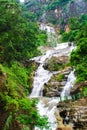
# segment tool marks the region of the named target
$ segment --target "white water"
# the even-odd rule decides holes
[[[48,50],[44,55],[37,57],[36,57],[31,60],[34,60],[39,63],[40,63],[40,64],[37,70],[36,70],[34,79],[33,88],[32,92],[30,96],[33,97],[43,96],[42,95],[43,85],[49,81],[53,73],[48,71],[43,68],[43,65],[46,59],[49,58],[49,60],[52,56],[56,56],[56,57],[64,55],[69,56],[69,55],[73,48],[74,50],[74,47],[73,46],[69,47],[68,44],[69,43],[63,43],[58,45],[56,45],[58,46],[52,49],[54,50]]]
[[[43,66],[45,61],[48,57],[49,60],[52,56],[57,56],[55,57],[62,56],[69,56],[71,51],[73,51],[71,50],[75,48],[72,46],[68,46],[68,43],[64,43],[62,44],[58,44],[57,47],[56,47],[52,49],[47,51],[44,55],[37,57],[36,57],[31,60],[34,60],[39,63],[40,63],[40,64],[37,70],[36,69],[34,80],[32,93],[31,93],[30,97],[38,97],[40,98],[40,102],[38,103],[37,108],[39,111],[40,115],[46,115],[48,118],[49,123],[51,127],[51,130],[56,130],[57,126],[56,119],[54,114],[56,110],[56,106],[59,101],[58,98],[49,98],[43,97],[43,88],[44,84],[48,82],[53,74],[53,73],[46,70],[44,70]],[[71,87],[72,87],[75,80],[74,73],[74,71],[72,71],[69,76],[67,82],[67,84],[65,86],[61,95],[63,97],[67,95],[69,95]],[[53,30],[48,28],[51,28],[47,26],[48,32],[50,31],[48,30]],[[35,128],[35,130],[40,130],[39,128]],[[53,33],[55,32],[54,30]]]
[[[52,73],[48,72],[50,71],[44,70],[43,65],[44,64],[40,64],[40,65],[37,70],[36,70],[34,79],[33,88],[32,92],[30,96],[33,97],[35,97],[42,96],[43,86],[47,81],[48,83],[48,81],[52,75]]]
[[[51,33],[55,33],[55,32],[54,28],[50,26],[45,24],[41,24],[40,29],[42,30],[46,30],[48,34],[50,32]]]
[[[53,98],[47,99],[45,99],[47,102],[45,105],[44,98],[42,99],[41,99],[37,106],[38,109],[41,116],[45,116],[44,115],[48,117],[48,121],[50,126],[52,126],[48,129],[51,130],[55,130],[57,127],[57,122],[55,116],[55,114],[54,114],[56,110],[56,105],[58,102],[58,98],[55,98],[51,99]],[[40,130],[40,129],[36,127],[35,130]],[[46,130],[45,128],[44,130]]]
[[[72,70],[70,74],[69,74],[67,82],[61,94],[61,96],[64,100],[64,97],[69,96],[71,88],[72,88],[75,82],[76,78],[74,74],[74,69],[73,72]]]

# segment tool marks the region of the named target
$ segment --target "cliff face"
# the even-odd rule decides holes
[[[86,104],[87,100],[87,96],[84,98],[78,99],[75,101],[61,102],[57,105],[59,106],[57,106],[59,111],[60,117],[62,117],[63,121],[63,123],[65,126],[71,124],[72,124],[73,128],[73,130],[79,130],[77,129],[82,130],[87,130],[87,105]],[[56,118],[60,119],[58,117],[58,116]],[[60,121],[58,120],[57,120],[58,122]],[[63,130],[62,128],[61,130]]]
[[[45,23],[50,22],[54,24],[61,25],[63,26],[61,27],[65,27],[65,25],[66,25],[69,18],[72,17],[78,17],[82,15],[82,14],[86,14],[87,12],[87,0],[66,0],[66,2],[62,1],[60,3],[56,2],[55,4],[55,0],[49,0],[51,1],[45,0],[35,0],[29,1],[31,0],[25,0],[25,4],[29,10],[29,11],[38,15],[39,16],[38,19],[40,22],[47,22]]]

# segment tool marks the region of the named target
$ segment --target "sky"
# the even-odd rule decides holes
[[[20,2],[24,2],[24,0],[20,0]]]

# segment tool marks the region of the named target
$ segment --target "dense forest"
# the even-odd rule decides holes
[[[26,60],[29,60],[30,58],[40,54],[40,53],[37,48],[40,44],[44,44],[46,40],[46,36],[47,37],[45,33],[40,31],[38,26],[37,23],[31,21],[26,15],[27,12],[25,14],[25,10],[23,6],[19,4],[19,2],[15,0],[0,0],[0,128],[1,130],[5,130],[10,129],[8,130],[16,129],[20,130],[21,129],[26,130],[24,129],[31,130],[35,125],[42,128],[46,126],[47,128],[47,118],[43,117],[43,118],[39,115],[37,110],[35,106],[37,105],[38,100],[33,99],[31,100],[26,98],[27,95],[29,95],[31,89],[32,79],[32,75],[35,68],[35,65],[25,65]]]

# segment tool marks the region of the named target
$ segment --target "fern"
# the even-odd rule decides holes
[[[12,114],[10,114],[7,119],[4,127],[4,130],[8,130],[10,125],[12,121]]]

